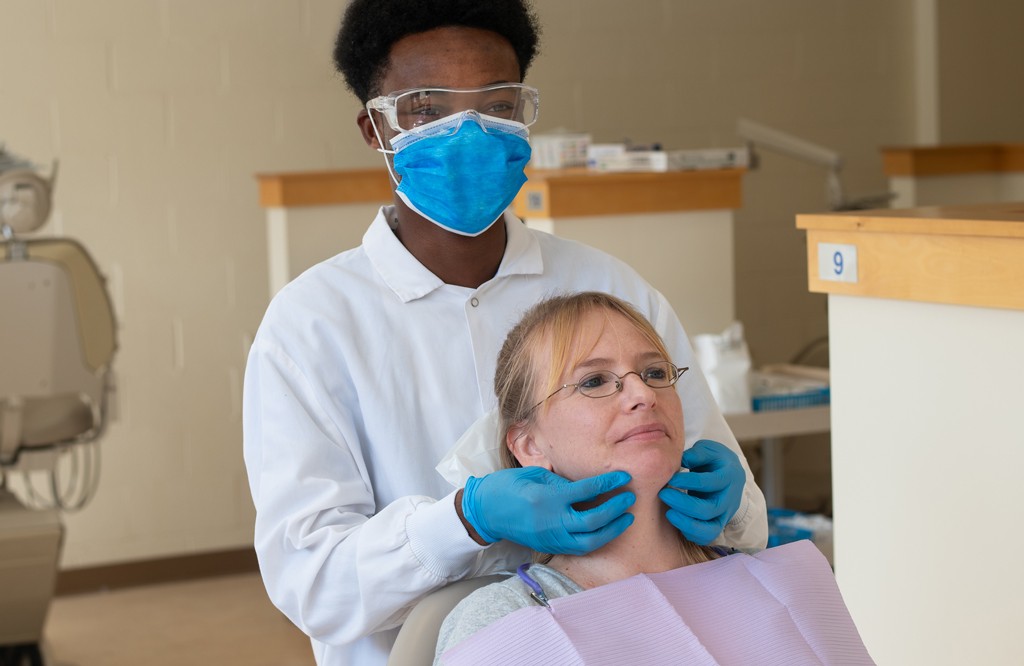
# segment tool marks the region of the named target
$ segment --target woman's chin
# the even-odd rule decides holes
[[[645,450],[634,450],[625,455],[607,459],[593,464],[566,470],[561,473],[557,468],[553,470],[568,479],[574,481],[613,471],[626,471],[632,478],[630,486],[646,488],[650,487],[661,489],[673,475],[680,470],[682,452],[668,451],[654,446]]]
[[[632,475],[634,484],[652,485],[657,488],[663,487],[674,474],[679,471],[681,462],[681,454],[669,453],[662,451],[651,451],[632,456],[623,461],[623,469]]]

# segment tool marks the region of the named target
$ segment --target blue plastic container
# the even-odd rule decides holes
[[[797,511],[781,508],[770,508],[768,512],[769,534],[767,544],[768,548],[804,539],[814,541],[814,532],[787,524],[785,519],[800,515]]]

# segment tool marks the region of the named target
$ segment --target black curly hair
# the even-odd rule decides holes
[[[379,88],[386,73],[393,44],[406,36],[446,26],[472,27],[492,31],[507,39],[516,53],[522,78],[538,51],[540,27],[528,0],[352,0],[345,12],[336,40],[333,55],[335,67],[343,75],[348,86],[364,105],[371,97],[381,93]]]

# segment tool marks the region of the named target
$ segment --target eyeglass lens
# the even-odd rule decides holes
[[[404,93],[395,98],[395,110],[399,127],[404,130],[409,130],[421,125],[464,111],[474,110],[481,114],[518,122],[528,125],[536,121],[537,107],[533,94],[518,87],[509,86],[477,91],[457,91],[422,89]]]
[[[663,388],[671,386],[676,382],[683,371],[670,362],[665,361],[653,364],[636,373],[627,373],[621,377],[609,371],[602,371],[589,374],[582,378],[577,384],[578,390],[585,396],[595,398],[610,396],[621,390],[624,378],[629,374],[637,374],[646,385],[653,388]]]

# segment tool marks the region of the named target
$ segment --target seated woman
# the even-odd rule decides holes
[[[549,299],[532,308],[508,335],[498,358],[495,385],[507,448],[503,450],[505,466],[540,466],[573,481],[610,470],[626,470],[633,478],[625,490],[636,494],[632,525],[618,538],[597,551],[581,556],[540,556],[527,573],[550,600],[642,573],[662,572],[718,557],[722,552],[688,542],[666,517],[667,508],[657,496],[679,469],[684,446],[683,409],[674,385],[688,369],[674,367],[660,338],[649,322],[630,305],[608,294],[588,292]],[[437,655],[494,621],[522,607],[537,604],[525,579],[517,576],[474,592],[455,608],[441,628]]]
[[[813,663],[871,663],[843,604],[825,559],[814,551],[821,563],[805,569],[806,557],[787,560],[786,553],[741,554],[712,563],[729,553],[688,542],[670,522],[659,494],[679,471],[684,448],[684,412],[675,384],[685,380],[686,368],[675,367],[653,326],[630,305],[608,294],[588,292],[552,298],[533,307],[510,332],[498,357],[495,384],[505,445],[502,451],[505,466],[539,466],[573,481],[611,470],[625,470],[632,480],[621,492],[635,493],[631,524],[622,535],[596,551],[581,556],[537,554],[534,563],[520,567],[519,575],[477,590],[461,601],[442,623],[434,661],[440,663],[445,652],[484,628],[530,606],[547,606],[553,612],[572,606],[592,617],[607,609],[552,600],[580,593],[599,595],[639,574],[672,576],[696,574],[701,567],[677,571],[690,565],[707,563],[701,574],[716,566],[718,578],[699,581],[692,577],[681,586],[699,595],[686,604],[690,626],[703,625],[707,633],[726,632],[725,644],[744,643],[745,657],[731,663],[751,663],[747,657],[780,656],[759,663],[805,663],[792,654],[811,655]],[[827,617],[824,631],[793,626],[792,613],[805,617]],[[642,627],[654,609],[640,605],[626,611]],[[766,605],[757,584],[766,585],[781,603]],[[691,663],[720,663],[707,653]],[[488,637],[509,633],[497,626],[484,632]],[[784,576],[768,582],[772,567]],[[529,638],[534,648],[541,634],[534,632]],[[459,663],[480,663],[460,656]],[[789,643],[776,654],[777,642]],[[465,652],[471,641],[454,650]],[[618,621],[600,626],[625,626]],[[669,640],[660,632],[655,641]],[[702,651],[700,636],[693,643]]]

